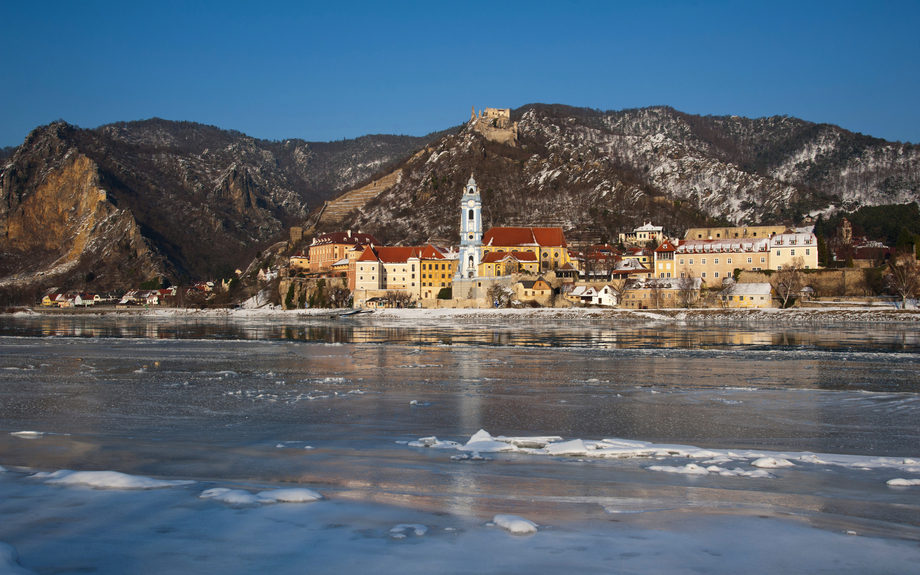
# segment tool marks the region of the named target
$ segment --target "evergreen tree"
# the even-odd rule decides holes
[[[824,228],[823,217],[819,215],[815,225],[814,232],[816,236],[818,255],[818,262],[821,267],[829,267],[829,257],[827,245],[824,236]]]
[[[895,247],[898,253],[904,253],[913,250],[914,237],[905,225],[902,229],[897,239]]]

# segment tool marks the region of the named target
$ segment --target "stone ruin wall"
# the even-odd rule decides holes
[[[505,144],[517,142],[518,137],[518,123],[510,121],[510,109],[506,109],[486,108],[477,115],[473,107],[470,121],[474,130],[480,133],[489,140]]]

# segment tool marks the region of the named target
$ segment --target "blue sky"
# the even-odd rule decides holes
[[[0,50],[5,64],[0,89],[0,146],[19,145],[31,129],[60,118],[82,127],[157,117],[193,121],[241,131],[258,138],[327,141],[375,133],[422,135],[466,122],[471,107],[517,107],[530,103],[558,103],[609,110],[665,104],[689,113],[757,117],[785,114],[891,140],[920,141],[920,1],[890,2],[694,2],[416,2],[273,2],[225,2],[4,2],[0,20]]]

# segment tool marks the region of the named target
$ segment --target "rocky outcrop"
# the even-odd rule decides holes
[[[126,287],[162,274],[173,281],[211,278],[240,266],[284,234],[287,227],[305,220],[311,209],[345,189],[375,174],[380,168],[409,155],[427,139],[395,136],[372,136],[331,143],[312,143],[296,140],[265,142],[239,133],[188,122],[156,120],[113,124],[89,131],[60,122],[35,129],[5,162],[0,172],[0,284],[28,282],[53,275],[65,284],[91,274],[98,284]]]
[[[132,213],[117,207],[106,189],[97,164],[65,143],[59,131],[53,129],[38,146],[35,154],[19,153],[0,173],[0,249],[3,253],[0,284],[37,282],[44,278],[57,280],[76,274],[85,280],[85,273],[100,278],[100,284],[116,285],[132,276],[145,280],[172,272],[163,257],[144,238]]]

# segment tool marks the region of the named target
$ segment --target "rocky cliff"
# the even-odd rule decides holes
[[[291,223],[299,223],[321,202],[373,176],[380,168],[409,155],[428,139],[399,136],[371,136],[334,143],[311,143],[300,140],[265,142],[239,133],[188,122],[151,121],[118,123],[87,131],[59,122],[34,130],[23,143],[4,159],[0,180],[0,286],[38,282],[81,289],[88,278],[95,282],[93,289],[132,285],[162,275],[174,282],[219,276],[249,261],[257,250],[284,236]]]
[[[78,284],[99,275],[111,280],[112,285],[138,278],[146,279],[173,270],[141,233],[137,222],[131,212],[118,207],[114,198],[108,191],[104,173],[95,162],[69,145],[67,139],[70,127],[57,125],[45,131],[34,132],[24,144],[31,153],[14,155],[11,162],[0,173],[0,246],[3,256],[0,260],[0,275],[4,284],[41,283],[74,276]]]

